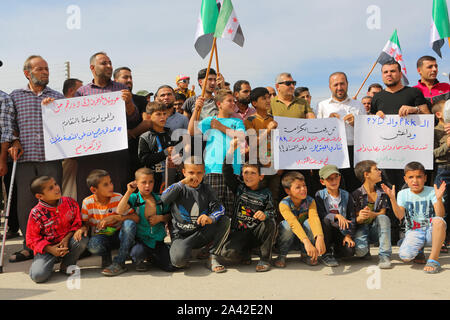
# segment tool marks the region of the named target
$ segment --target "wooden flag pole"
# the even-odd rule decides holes
[[[373,71],[378,61],[377,59],[373,65],[370,71],[364,80],[362,84],[358,90],[356,94],[356,95],[352,98],[356,100],[358,95],[360,91],[363,87],[365,83]]]
[[[219,67],[218,52],[217,47],[217,43],[215,43],[214,46],[215,56],[216,68],[217,74],[220,74]]]
[[[205,78],[203,82],[202,88],[202,92],[201,97],[204,97],[208,78],[211,66],[213,56],[215,51],[216,43],[216,37],[214,37],[209,61]],[[200,112],[201,114],[201,109],[200,109],[197,115],[197,121],[199,120]]]

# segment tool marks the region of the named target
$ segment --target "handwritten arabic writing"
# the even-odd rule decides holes
[[[84,98],[76,100],[70,99],[63,99],[55,101],[52,106],[52,111],[56,114],[63,110],[66,112],[70,111],[74,109],[95,107],[100,106],[114,106],[121,98],[118,96],[113,98],[111,97],[106,97],[103,95],[94,97],[90,96],[82,97]]]
[[[103,128],[104,129],[98,128],[95,132],[94,130],[88,131],[84,131],[81,133],[73,133],[67,136],[65,134],[62,138],[59,134],[55,137],[51,137],[50,140],[50,144],[54,144],[66,141],[70,141],[75,140],[77,139],[81,141],[86,138],[92,137],[95,139],[103,135],[107,135],[111,133],[117,132],[118,133],[122,131],[122,127],[116,127],[116,126],[112,128],[107,127]]]
[[[396,117],[389,117],[381,118],[377,116],[376,117],[372,117],[368,116],[366,120],[368,125],[375,125],[382,126],[382,125],[386,126],[390,126],[394,128],[398,126],[424,127],[428,128],[430,125],[430,121],[428,120],[423,120],[419,123],[418,120],[409,118],[402,117],[398,117],[399,119],[394,118]]]
[[[301,141],[311,142],[315,141],[316,142],[341,142],[342,140],[339,136],[331,138],[327,137],[309,136],[311,137],[305,136],[298,136],[300,137],[292,136],[280,136],[280,142],[303,142]]]
[[[389,145],[382,145],[384,146],[375,145],[370,147],[363,144],[362,147],[359,148],[355,151],[360,152],[380,152],[389,151],[406,150],[410,150],[417,151],[426,150],[428,147],[428,145],[423,146],[407,145],[393,145],[395,146]]]
[[[296,161],[297,165],[311,164],[315,165],[324,166],[329,164],[329,158],[327,157],[324,159],[318,160],[307,156],[305,159]]]
[[[325,133],[330,136],[335,133],[337,128],[335,126],[331,128],[327,128],[326,126],[320,129],[317,127],[310,128],[308,127],[308,123],[305,122],[301,124],[289,129],[285,127],[283,130],[284,133],[289,133],[298,134],[305,131],[309,134],[312,134]]]
[[[80,155],[84,153],[96,151],[100,149],[102,145],[101,141],[94,139],[90,142],[90,143],[78,145],[75,149],[75,153],[76,155]]]
[[[101,115],[99,112],[97,115],[89,116],[82,115],[79,117],[72,117],[63,121],[62,124],[64,130],[66,126],[67,126],[83,124],[85,123],[94,124],[98,122],[113,121],[115,117],[114,116],[111,112],[109,112],[105,115]]]
[[[409,129],[405,129],[403,130],[397,130],[397,132],[391,137],[385,138],[387,137],[380,136],[381,139],[386,140],[393,140],[399,137],[404,136],[407,138],[412,140],[416,138],[416,134],[412,134],[407,130]]]

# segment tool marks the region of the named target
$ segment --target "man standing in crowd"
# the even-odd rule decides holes
[[[81,80],[73,78],[69,78],[71,79],[66,79],[63,84],[63,94],[65,97],[66,98],[70,98],[74,97],[77,90],[82,86],[83,86],[83,82]]]
[[[370,113],[372,98],[371,96],[366,96],[361,99],[361,103],[362,103],[367,114],[371,114]]]
[[[300,98],[296,98],[294,94],[296,82],[289,73],[282,73],[277,76],[276,81],[276,89],[279,94],[271,99],[271,114],[274,116],[278,116],[296,118],[305,118],[310,119],[315,118],[315,114],[306,100]]]
[[[167,120],[165,126],[173,132],[178,129],[188,129],[189,119],[185,116],[177,112],[176,111],[174,106],[175,100],[175,94],[174,90],[170,85],[164,85],[159,87],[157,91],[156,90],[155,100],[160,102],[167,110]]]
[[[344,169],[341,170],[345,183],[346,189],[350,192],[358,188],[360,184],[354,173],[353,164],[354,126],[354,120],[356,115],[365,115],[366,113],[364,107],[360,102],[349,97],[347,92],[348,90],[348,81],[345,73],[341,72],[335,72],[329,76],[329,86],[332,96],[332,97],[326,100],[322,101],[318,104],[317,118],[337,118],[344,122],[346,133],[348,149],[348,153],[350,162],[350,168]]]
[[[442,83],[437,80],[438,70],[438,66],[437,62],[435,58],[430,56],[424,56],[419,58],[417,62],[417,70],[421,77],[416,86],[413,86],[419,89],[427,100],[429,101],[430,106],[437,102],[441,100],[448,100],[450,97],[450,84],[443,82]]]
[[[294,92],[294,96],[306,100],[313,110],[315,114],[316,110],[312,107],[311,103],[312,99],[312,96],[310,95],[309,88],[305,87],[297,87]]]
[[[90,172],[95,169],[102,169],[108,171],[114,184],[114,190],[122,194],[126,191],[126,187],[130,174],[129,158],[128,149],[99,154],[80,157],[78,158],[77,193],[78,202],[81,204],[84,198],[91,194],[86,184],[86,179]],[[122,98],[125,102],[127,124],[138,122],[140,116],[137,107],[133,104],[132,95],[128,87],[121,83],[111,80],[113,70],[111,61],[107,54],[103,52],[96,52],[90,59],[90,69],[94,78],[92,82],[78,89],[76,96],[85,96],[118,91],[122,92]]]
[[[47,175],[53,177],[60,186],[62,179],[62,166],[60,160],[52,161],[45,161],[45,151],[41,103],[47,103],[53,100],[65,98],[62,94],[53,90],[47,86],[49,79],[49,70],[47,62],[40,56],[32,55],[26,59],[23,69],[25,76],[28,80],[28,85],[24,88],[14,90],[10,95],[14,105],[2,105],[0,125],[2,132],[2,148],[5,144],[12,144],[11,155],[14,160],[18,160],[16,179],[18,201],[17,212],[21,232],[25,239],[29,214],[37,201],[29,188],[31,181],[38,176]],[[10,258],[10,262],[24,261],[33,258],[33,253],[26,245],[24,239],[23,250],[15,252]]]
[[[377,83],[372,83],[368,88],[367,96],[373,97],[376,93],[381,92],[383,89],[381,85]]]
[[[273,87],[267,86],[266,88],[269,92],[270,97],[272,98],[276,96],[277,95],[276,91]]]
[[[250,83],[245,80],[239,80],[234,84],[233,93],[236,102],[236,106],[234,112],[231,116],[233,118],[237,118],[243,120],[241,121],[247,120],[248,117],[256,113],[256,110],[251,106],[249,106],[250,102],[250,94],[251,90]]]

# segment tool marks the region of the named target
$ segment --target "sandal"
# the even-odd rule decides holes
[[[222,273],[226,271],[226,269],[223,265],[218,262],[216,257],[211,255],[208,259],[207,262],[207,268],[216,273]]]
[[[414,258],[413,262],[419,264],[425,264],[426,262],[426,260],[423,249],[417,254],[418,255]]]
[[[112,263],[111,265],[105,268],[102,272],[103,275],[108,276],[116,276],[121,274],[127,271],[127,268],[117,263]]]
[[[256,272],[265,272],[270,270],[270,264],[264,261],[260,260],[256,266]]]
[[[281,268],[285,268],[286,266],[286,257],[284,256],[279,256],[274,263],[275,267]]]
[[[425,273],[431,274],[435,274],[440,272],[442,268],[441,267],[440,263],[437,261],[432,259],[428,259],[426,264],[425,267],[430,267],[434,269],[430,270],[424,270]]]
[[[32,252],[27,250],[21,250],[23,251],[18,251],[13,254],[15,256],[14,260],[11,256],[9,259],[9,262],[12,263],[20,262],[32,259],[34,258],[34,256]],[[30,254],[26,255],[21,252],[25,252],[26,251]]]

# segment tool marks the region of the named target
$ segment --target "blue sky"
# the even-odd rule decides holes
[[[302,1],[286,0],[233,0],[234,6],[245,36],[245,43],[243,49],[230,41],[218,40],[220,70],[230,83],[243,79],[249,80],[252,87],[274,85],[276,75],[281,72],[291,72],[299,85],[309,87],[313,98],[313,105],[329,96],[328,77],[334,71],[345,71],[349,79],[349,94],[354,94],[358,88],[395,28],[397,28],[410,83],[415,84],[419,78],[415,66],[417,58],[423,55],[437,56],[429,46],[429,36],[432,0],[339,0]],[[207,66],[208,59],[202,60],[193,48],[194,38],[201,0],[102,1],[22,1],[10,2],[0,10],[0,59],[5,64],[0,70],[0,90],[9,92],[16,88],[25,86],[26,80],[22,71],[23,62],[30,54],[40,54],[48,61],[50,69],[50,87],[61,90],[64,79],[64,61],[71,61],[71,76],[81,79],[86,83],[92,80],[88,61],[90,56],[97,51],[106,51],[112,60],[113,67],[128,66],[133,70],[135,91],[142,89],[154,91],[161,84],[173,85],[177,74],[189,75],[195,85],[198,70]],[[70,16],[66,11],[69,5],[77,5],[81,11],[81,30],[69,30],[65,24]],[[438,60],[441,81],[449,81],[441,72],[450,72],[450,50],[447,42],[443,49],[443,58]],[[365,11],[373,4],[380,9],[380,29],[370,30],[366,24],[371,15]],[[378,65],[359,97],[364,95],[368,84],[382,81]]]

